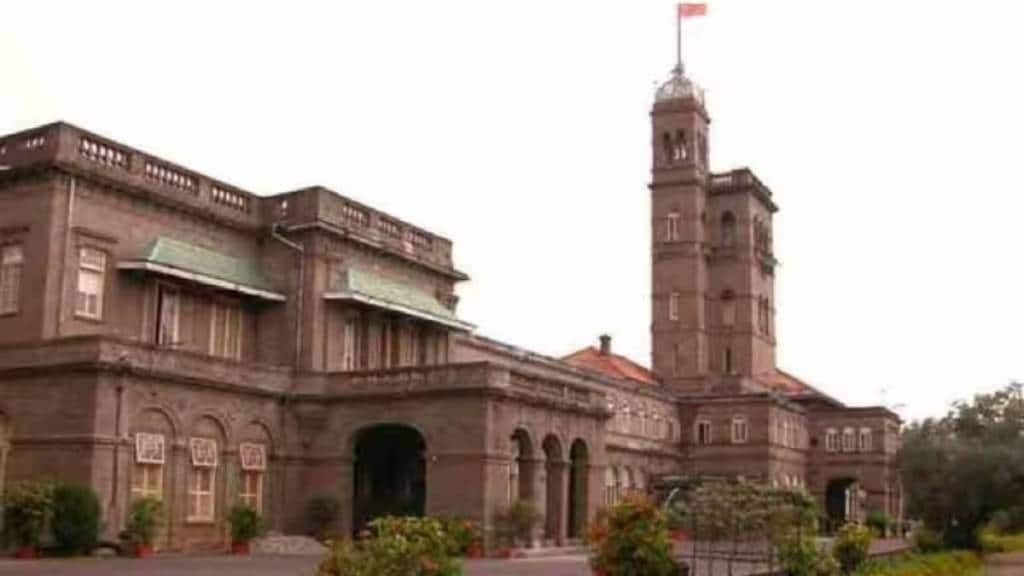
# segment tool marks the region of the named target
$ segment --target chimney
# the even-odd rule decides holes
[[[599,335],[600,347],[600,355],[607,355],[611,354],[611,336],[606,334]]]

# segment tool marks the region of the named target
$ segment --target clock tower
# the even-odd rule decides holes
[[[707,241],[708,126],[710,121],[701,91],[685,74],[681,60],[667,82],[659,87],[651,113],[652,129],[651,227],[652,259],[652,368],[662,382],[681,391],[700,391],[709,367],[708,359],[707,307],[709,247]]]

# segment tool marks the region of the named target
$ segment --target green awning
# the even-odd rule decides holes
[[[473,325],[459,320],[453,312],[432,295],[414,287],[388,279],[369,271],[349,268],[337,274],[330,290],[323,295],[326,300],[344,300],[358,302],[371,306],[388,310],[440,324],[460,330],[473,330]]]
[[[273,301],[283,301],[287,298],[280,293],[274,292],[255,264],[247,260],[235,258],[218,252],[180,241],[164,237],[159,237],[151,243],[139,257],[120,262],[117,268],[125,270],[142,270],[174,277],[217,288],[236,292],[246,295]]]

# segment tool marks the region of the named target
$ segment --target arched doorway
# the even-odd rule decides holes
[[[357,434],[355,446],[354,478],[353,529],[356,534],[375,518],[391,515],[400,516],[422,516],[425,512],[426,478],[425,459],[426,443],[421,434],[411,427],[394,424],[386,424],[367,428]]]
[[[825,502],[825,507],[827,523],[826,531],[831,533],[849,521],[857,519],[858,487],[856,479],[851,477],[833,478],[826,485]]]
[[[563,482],[565,464],[561,443],[556,436],[550,435],[545,438],[542,446],[545,456],[546,488],[545,523],[545,538],[557,543],[563,539],[562,520],[565,506]]]
[[[510,441],[513,454],[513,459],[510,465],[509,492],[509,505],[521,500],[532,503],[533,497],[534,462],[533,455],[533,446],[528,433],[523,429],[517,429],[511,436]]]
[[[568,528],[568,537],[574,539],[582,537],[586,529],[587,517],[588,487],[589,458],[586,445],[582,440],[578,439],[572,443],[570,450]]]

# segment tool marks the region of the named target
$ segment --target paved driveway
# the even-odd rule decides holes
[[[82,559],[24,561],[0,560],[0,576],[104,576],[108,575],[127,576],[312,576],[319,559],[307,557],[274,557],[270,556],[248,557],[216,556],[203,557],[180,556],[176,557],[160,557],[141,560],[80,558]],[[466,562],[466,576],[590,576],[584,556],[515,560],[479,560]]]

